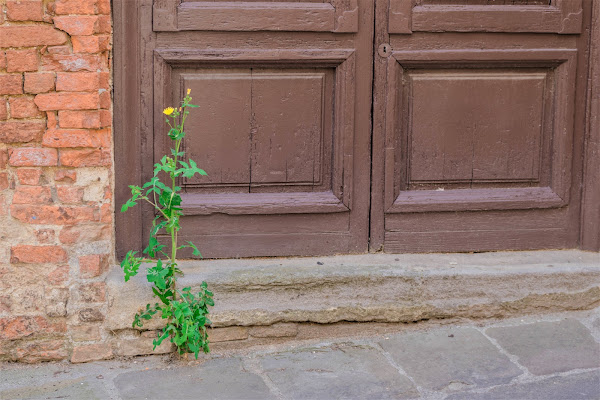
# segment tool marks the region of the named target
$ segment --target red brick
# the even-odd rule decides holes
[[[52,263],[67,262],[67,253],[61,246],[44,246],[22,245],[11,247],[11,263]]]
[[[71,36],[84,35],[91,35],[97,32],[99,16],[58,16],[53,18],[54,24],[57,28],[66,32]]]
[[[1,172],[0,175],[0,190],[5,190],[9,188],[10,186],[10,184],[7,172]]]
[[[103,302],[106,300],[106,282],[94,282],[96,283],[85,284],[80,286],[78,292],[82,302],[90,303],[94,303]]]
[[[55,235],[55,231],[52,229],[41,229],[34,231],[34,235],[35,235],[38,242],[41,243],[46,244],[51,242],[54,241]]]
[[[90,255],[79,257],[79,262],[80,274],[81,278],[94,278],[99,276],[108,271],[109,267],[109,259],[108,255],[105,254],[101,255]]]
[[[38,148],[17,148],[9,150],[9,164],[12,166],[57,166],[58,158],[56,149]]]
[[[59,15],[74,14],[82,15],[89,14],[96,14],[96,0],[57,0],[54,5],[55,7],[55,14]]]
[[[6,120],[8,117],[7,104],[4,98],[0,98],[0,121]],[[98,119],[98,124],[99,126],[100,122]]]
[[[47,125],[47,130],[56,129],[57,129],[58,125],[57,117],[57,113],[52,111],[47,111],[46,113]]]
[[[22,72],[37,71],[39,62],[36,49],[25,49],[21,50],[6,50],[7,68],[7,72]]]
[[[45,225],[70,225],[77,224],[88,221],[95,221],[99,219],[99,214],[97,208],[91,207],[48,206],[50,205],[33,207],[21,205],[12,205],[10,209],[12,217],[23,222],[27,223]]]
[[[97,53],[111,49],[110,48],[110,40],[108,35],[99,35],[95,36],[73,36],[72,38],[73,52],[78,53]]]
[[[47,147],[68,148],[95,147],[99,147],[99,143],[94,134],[88,130],[82,129],[56,129],[52,130],[48,130],[43,136],[42,144]]]
[[[43,21],[43,8],[41,0],[8,0],[6,4],[8,20],[17,21]]]
[[[98,17],[98,20],[96,28],[95,33],[111,33],[112,29],[112,23],[110,15],[102,15]]]
[[[71,167],[82,167],[105,166],[111,165],[110,151],[105,150],[96,149],[94,150],[60,150],[60,165]]]
[[[11,316],[13,317],[0,318],[0,339],[4,339],[11,340],[34,336],[36,334],[41,335],[53,333],[66,333],[66,326],[65,322],[51,323],[45,318],[40,316],[33,317],[29,316]]]
[[[4,51],[0,51],[0,70],[6,68],[6,58],[5,53]],[[1,12],[0,14],[1,16]]]
[[[50,93],[37,95],[34,100],[39,109],[44,111],[51,110],[75,110],[98,109],[100,101],[98,93],[64,93]]]
[[[58,46],[54,46],[46,47],[46,52],[49,54],[64,54],[62,55],[70,54],[72,53],[71,48],[70,46],[66,45],[62,45]]]
[[[51,191],[49,187],[39,186],[18,186],[15,191],[12,203],[15,204],[47,204],[52,203]]]
[[[0,142],[5,143],[23,143],[40,140],[47,124],[43,121],[33,121],[10,121],[0,122]],[[22,109],[18,112],[24,111]]]
[[[104,70],[108,69],[107,58],[92,54],[78,53],[80,54],[50,54],[42,56],[42,69],[46,71],[71,71],[69,72],[84,71],[95,72],[99,70]]]
[[[95,344],[83,345],[74,347],[71,359],[71,363],[77,363],[100,360],[109,359],[113,357],[113,352],[110,343],[102,343],[100,344]]]
[[[25,78],[24,89],[26,93],[38,94],[48,92],[54,90],[55,84],[55,74],[52,72],[40,72],[38,73],[25,73]]]
[[[59,123],[62,128],[83,128],[90,129],[99,128],[103,126],[100,111],[70,111],[66,110],[64,111],[59,111],[58,113]]]
[[[111,100],[110,93],[107,91],[102,91],[101,89],[99,96],[99,102],[100,108],[105,109],[110,109],[111,104]]]
[[[72,186],[57,186],[57,196],[59,200],[63,203],[72,204],[83,203],[84,190],[82,187]]]
[[[40,185],[40,179],[42,175],[42,170],[40,169],[20,168],[16,170],[19,183],[22,185]]]
[[[0,75],[0,95],[15,94],[23,94],[23,79],[21,74],[11,74],[9,75]]]
[[[100,78],[98,73],[94,72],[80,72],[62,73],[57,73],[56,88],[57,91],[86,92],[84,91],[97,91],[100,87]]]
[[[109,15],[111,11],[110,6],[110,0],[98,0],[97,4],[98,14],[100,14]]]
[[[73,183],[76,181],[76,171],[74,170],[68,170],[60,169],[62,170],[57,170],[54,177],[54,180],[58,182]]]
[[[68,37],[65,33],[55,29],[48,25],[14,25],[10,26],[0,26],[0,48],[13,47],[30,47],[48,45],[60,45],[66,43]]]
[[[112,113],[108,110],[100,110],[100,122],[102,127],[110,127],[112,124]]]
[[[32,97],[15,97],[9,99],[10,109],[11,118],[30,118],[42,116],[34,102]]]
[[[53,285],[63,285],[68,280],[69,276],[69,269],[70,269],[68,265],[63,265],[54,269],[48,274],[47,278],[49,283]]]
[[[73,244],[79,242],[91,242],[110,239],[111,235],[111,230],[109,225],[88,225],[86,226],[76,225],[74,226],[67,226],[62,229],[59,235],[59,241],[64,244]]]
[[[8,164],[8,150],[6,149],[0,149],[0,169],[5,169]]]

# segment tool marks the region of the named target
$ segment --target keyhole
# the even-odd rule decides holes
[[[390,45],[386,43],[379,45],[379,47],[378,52],[381,57],[387,57],[391,55],[392,49]]]

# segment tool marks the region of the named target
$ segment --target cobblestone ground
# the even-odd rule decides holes
[[[456,399],[565,400],[600,399],[600,308],[592,311],[476,323],[470,322],[449,325],[417,324],[393,334],[304,342],[250,349],[243,352],[214,354],[199,361],[184,361],[166,357],[146,357],[81,364],[55,363],[34,365],[0,364],[0,399],[300,399]]]

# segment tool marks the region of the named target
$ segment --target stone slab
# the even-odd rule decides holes
[[[216,306],[210,311],[214,327],[239,326],[267,326],[282,322],[300,322],[333,323],[341,321],[378,322],[406,322],[457,317],[476,318],[502,318],[532,313],[591,309],[600,301],[600,271],[597,254],[572,250],[563,251],[509,252],[473,254],[405,254],[401,255],[373,254],[326,257],[183,261],[179,264],[186,274],[180,281],[181,285],[197,288],[204,279],[215,294]],[[108,276],[109,307],[105,323],[106,328],[115,331],[129,328],[137,308],[154,301],[142,267],[139,275],[124,283],[122,270],[116,265]],[[156,329],[163,323],[159,320],[145,324],[145,329]]]
[[[558,376],[539,381],[507,386],[496,387],[485,393],[462,393],[449,396],[444,400],[596,400],[600,399],[600,371],[599,370],[575,374],[565,376]]]
[[[589,330],[577,320],[571,319],[553,322],[544,321],[525,325],[487,328],[486,333],[493,338],[508,352],[518,357],[519,362],[523,365],[533,374],[542,375],[568,371],[574,369],[595,368],[600,367],[600,344],[594,340]]]
[[[479,388],[508,383],[514,378],[522,374],[521,370],[496,348],[485,336],[475,329],[471,328],[456,328],[452,329],[439,329],[434,331],[414,333],[393,336],[388,339],[379,342],[380,346],[412,377],[417,384],[431,390],[453,391],[467,387]]]
[[[255,399],[260,400],[275,399],[261,377],[243,369],[240,359],[236,358],[211,359],[199,367],[191,368],[182,367],[167,370],[159,369],[124,373],[115,378],[114,383],[121,397],[125,399],[148,399],[149,397],[159,399],[213,399],[217,400],[226,399]]]
[[[418,391],[406,376],[402,375],[390,365],[381,352],[372,347],[341,343],[333,346],[305,348],[298,349],[266,356],[260,359],[260,365],[265,373],[285,397],[289,399],[410,399],[419,397]]]

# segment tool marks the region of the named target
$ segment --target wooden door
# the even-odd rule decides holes
[[[376,0],[373,172],[371,227],[371,249],[393,252],[478,251],[517,249],[569,248],[578,247],[579,228],[581,167],[584,127],[588,32],[591,1],[571,0]]]
[[[116,38],[124,61],[117,70],[116,85],[134,93],[117,104],[122,131],[131,126],[132,136],[117,143],[117,162],[131,165],[140,182],[151,177],[153,163],[169,151],[162,109],[178,101],[189,87],[198,109],[194,109],[188,118],[184,151],[209,173],[207,178],[183,179],[180,183],[184,190],[183,201],[182,240],[194,240],[205,257],[229,257],[321,255],[367,251],[370,186],[370,121],[372,80],[373,3],[369,0],[240,1],[150,0],[131,2],[122,0],[117,8]],[[117,222],[122,238],[118,244],[119,253],[130,247],[140,248],[150,229],[151,209],[144,209],[138,216],[119,216]],[[138,111],[138,125],[131,121]],[[138,236],[140,220],[144,237]],[[138,157],[139,169],[132,157]]]

